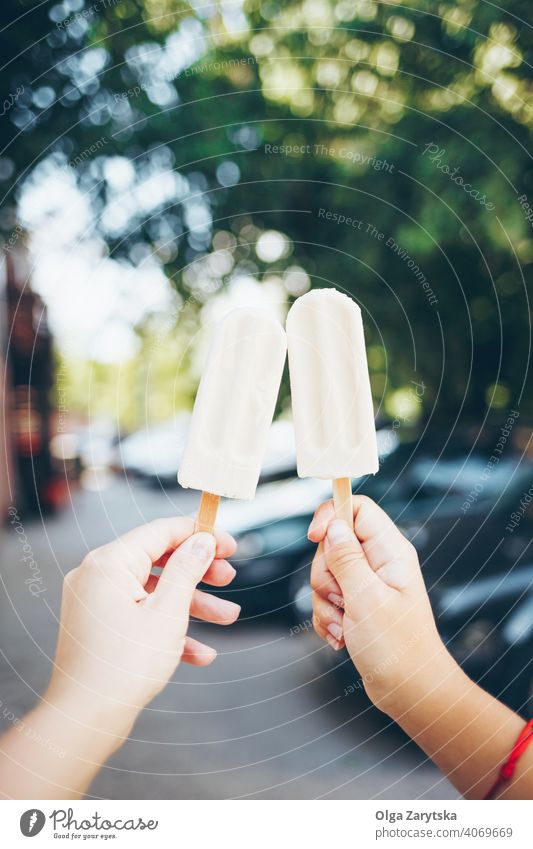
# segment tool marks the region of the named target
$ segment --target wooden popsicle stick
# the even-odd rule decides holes
[[[204,491],[201,495],[200,503],[194,527],[194,533],[203,532],[212,533],[215,525],[220,496]]]
[[[354,522],[352,500],[351,478],[339,478],[332,481],[334,506],[337,519],[344,520],[353,530]]]

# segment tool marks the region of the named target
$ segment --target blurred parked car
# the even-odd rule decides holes
[[[68,422],[68,427],[64,426],[51,440],[50,449],[55,462],[61,469],[63,476],[70,481],[82,480],[95,471],[101,474],[111,467],[114,457],[118,437],[115,425],[112,421],[104,419],[96,419],[89,425],[81,425],[74,422]]]
[[[451,653],[466,671],[486,689],[529,718],[533,713],[533,557],[529,562],[514,569],[503,568],[486,577],[435,589],[432,600],[440,632]]]
[[[527,675],[533,642],[533,558],[529,548],[533,529],[533,501],[511,533],[509,529],[510,517],[533,482],[533,463],[508,445],[488,474],[487,461],[500,434],[496,431],[484,435],[484,441],[473,449],[468,440],[428,438],[399,444],[397,439],[388,440],[389,453],[382,459],[379,474],[355,481],[354,491],[369,495],[381,505],[417,547],[426,581],[442,634],[466,669],[494,692],[505,691],[512,706],[520,707],[531,684]],[[315,506],[331,495],[330,481],[292,479],[258,487],[257,499],[249,505],[225,503],[220,519],[238,538],[237,576],[226,596],[242,604],[244,617],[284,614],[299,624],[311,618],[309,571],[314,549],[305,536]],[[336,659],[336,666],[353,677],[353,670]],[[473,646],[477,634],[480,646]]]
[[[177,471],[185,445],[190,419],[189,413],[183,413],[168,421],[139,430],[121,439],[116,448],[112,464],[114,469],[125,473],[129,476],[138,477],[155,486],[177,486]]]
[[[140,430],[122,439],[116,449],[112,464],[115,471],[122,471],[131,476],[139,477],[152,486],[170,488],[178,486],[177,473],[186,442],[190,423],[190,413],[181,413],[172,420]],[[296,464],[293,427],[291,422],[279,419],[271,426],[260,479],[266,481],[283,478],[295,473]]]

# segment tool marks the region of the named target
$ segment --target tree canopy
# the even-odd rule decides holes
[[[334,286],[353,295],[363,310],[374,396],[381,412],[390,416],[421,410],[445,425],[516,407],[531,416],[533,402],[525,391],[531,343],[531,308],[528,297],[533,257],[533,173],[529,143],[533,118],[533,32],[526,0],[511,0],[504,7],[484,0],[442,2],[351,0],[275,0],[186,4],[172,0],[64,0],[60,3],[6,0],[7,21],[0,35],[4,108],[0,178],[4,196],[2,225],[7,239],[15,223],[16,200],[22,186],[52,167],[68,169],[93,207],[95,228],[106,241],[110,254],[136,266],[147,254],[154,256],[185,303],[198,307],[242,276],[283,287],[289,300],[312,286]]]

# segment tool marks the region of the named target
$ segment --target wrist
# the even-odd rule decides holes
[[[134,717],[131,713],[111,711],[101,705],[95,707],[86,697],[80,701],[79,694],[65,689],[59,692],[56,681],[48,690],[35,708],[16,726],[6,735],[3,741],[11,758],[9,792],[13,798],[48,799],[72,799],[81,797],[103,764],[120,746],[129,733]]]
[[[66,725],[77,733],[91,740],[91,745],[96,745],[103,751],[109,750],[109,754],[118,749],[129,735],[140,710],[135,707],[103,698],[100,694],[87,692],[75,686],[59,687],[51,684],[43,697],[41,705],[61,726]]]
[[[391,676],[377,683],[368,694],[375,705],[392,719],[401,725],[404,718],[417,711],[424,711],[428,705],[441,704],[448,693],[456,690],[459,684],[469,683],[468,679],[438,637],[431,647],[425,646],[423,658],[414,659],[408,667],[403,666],[400,676]]]

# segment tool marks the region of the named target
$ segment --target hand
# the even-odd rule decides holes
[[[216,532],[216,537],[205,533],[193,535],[193,520],[186,518],[170,518],[155,521],[131,531],[115,541],[88,554],[80,566],[67,574],[64,584],[59,639],[52,678],[45,700],[61,707],[65,714],[85,717],[94,723],[95,711],[107,721],[122,717],[125,724],[130,724],[138,712],[166,685],[180,659],[198,666],[210,664],[216,656],[215,650],[186,636],[190,615],[217,624],[231,624],[241,612],[238,605],[197,590],[196,585],[202,580],[214,586],[225,586],[234,578],[235,570],[224,558],[233,554],[237,545],[227,533]],[[150,573],[154,566],[164,566],[159,578]]]
[[[387,713],[393,712],[395,704],[400,704],[401,689],[413,685],[412,690],[424,687],[425,679],[431,683],[437,665],[453,663],[440,640],[421,573],[415,548],[401,533],[382,509],[366,496],[353,496],[355,534],[344,521],[336,520],[332,501],[322,504],[317,510],[309,528],[309,539],[320,544],[313,562],[311,577],[313,593],[313,619],[316,632],[337,650],[345,644],[360,674],[367,693],[374,703]]]

